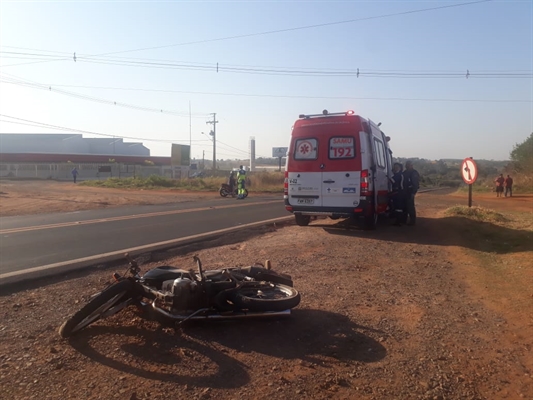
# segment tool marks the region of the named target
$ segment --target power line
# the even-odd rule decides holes
[[[65,128],[65,129],[59,127],[55,128],[43,126],[38,123],[28,123],[13,121],[11,121],[0,119],[0,122],[8,123],[27,126],[43,128],[50,129],[56,129],[61,130],[72,131],[70,130]],[[223,155],[229,157],[235,157],[235,153],[231,154],[222,152],[218,152],[219,155]],[[115,138],[128,138],[121,136],[121,137],[115,135],[111,137]],[[197,141],[192,141],[195,142],[207,142],[207,140],[195,140]],[[140,139],[138,140],[149,141],[155,141],[153,140]],[[172,143],[176,143],[176,141],[172,141]]]
[[[114,60],[80,56],[76,58],[77,62],[84,62],[97,64],[146,68],[188,70],[221,73],[272,75],[305,76],[310,77],[345,77],[368,78],[433,78],[486,79],[533,78],[533,73],[529,71],[471,71],[467,69],[463,71],[444,72],[440,71],[420,71],[368,70],[360,68],[354,69],[322,69],[282,67],[240,66],[225,65],[218,63],[200,63],[158,60],[148,61],[132,61],[125,59]]]
[[[189,42],[185,42],[168,45],[140,48],[136,49],[119,51],[115,52],[100,54],[100,56],[105,56],[115,54],[119,54],[173,47],[187,45],[221,41],[250,37],[275,34],[300,30],[313,29],[321,27],[352,23],[376,19],[387,18],[397,16],[426,12],[449,8],[459,7],[481,3],[489,2],[492,0],[479,0],[477,1],[434,7],[380,15],[333,22],[309,25],[298,27],[289,28],[246,34],[237,35],[218,38],[201,40]]]
[[[242,97],[273,98],[302,99],[315,99],[338,100],[368,100],[391,101],[412,101],[435,102],[468,102],[491,103],[532,103],[533,100],[499,99],[465,99],[443,98],[420,98],[398,97],[364,97],[342,96],[327,96],[305,95],[287,95],[240,93],[222,92],[186,91],[163,89],[129,88],[119,87],[75,85],[50,84],[49,86],[54,87],[79,88],[89,89],[114,90],[148,92],[161,93],[172,93],[202,95],[229,96]],[[200,115],[208,115],[206,114],[197,114]],[[13,76],[9,74],[3,74]]]
[[[352,70],[322,70],[284,69],[251,68],[235,67],[227,67],[219,63],[210,66],[202,65],[189,65],[166,63],[142,62],[98,61],[80,58],[80,62],[84,61],[90,63],[131,67],[184,70],[201,71],[217,73],[249,74],[262,75],[272,75],[310,77],[345,77],[368,78],[457,78],[462,79],[469,78],[473,79],[488,78],[533,78],[533,73],[529,72],[512,72],[484,73],[466,70],[462,72],[450,72],[446,73],[430,72],[389,72],[367,71],[362,69]]]
[[[8,81],[6,78],[0,78],[0,82],[8,84],[12,84],[42,90],[48,91],[72,97],[93,102],[127,108],[142,111],[152,112],[184,117],[191,117],[189,113],[171,111],[163,109],[150,108],[99,98],[94,97],[74,92],[71,92],[59,89],[52,88],[52,86],[21,79],[22,78],[15,79],[7,77]],[[205,114],[196,114],[193,118],[205,118]]]
[[[476,1],[440,6],[413,10],[379,15],[325,23],[267,31],[245,34],[187,42],[178,43],[167,45],[156,46],[104,53],[91,56],[104,56],[149,50],[159,49],[173,47],[188,45],[215,42],[244,38],[296,31],[345,24],[392,17],[426,12],[444,9],[460,7],[489,2],[493,0],[480,0]],[[37,61],[30,63],[14,64],[2,66],[5,67],[38,63],[50,61]]]
[[[378,69],[368,70],[359,68],[355,69],[337,68],[332,68],[322,69],[310,67],[263,66],[252,65],[234,64],[209,63],[194,61],[181,61],[165,59],[140,58],[122,57],[107,57],[102,59],[97,56],[78,56],[75,60],[88,60],[108,62],[112,61],[117,63],[124,62],[143,62],[148,65],[156,65],[182,67],[193,67],[204,68],[208,70],[220,70],[225,68],[249,70],[249,69],[256,70],[263,72],[277,72],[278,70],[296,73],[300,72],[307,73],[331,73],[331,71],[338,73],[348,73],[355,74],[360,70],[365,73],[387,73],[409,75],[440,75],[444,74],[464,76],[466,70],[418,70]],[[531,69],[524,70],[481,70],[475,73],[483,75],[520,74],[531,74]],[[14,54],[46,56],[42,54],[20,53],[0,51],[0,54]],[[58,52],[45,50],[36,50],[43,52]],[[19,48],[11,46],[4,46],[2,47]],[[0,56],[1,57],[6,58],[6,56]],[[53,57],[59,57],[54,55]]]
[[[59,130],[79,133],[83,133],[107,137],[127,139],[144,141],[151,142],[175,143],[179,142],[188,143],[188,140],[175,140],[155,139],[132,137],[114,134],[108,134],[91,131],[77,129],[65,127],[57,125],[48,124],[36,121],[0,114],[0,117],[10,118],[16,121],[1,120],[3,121],[1,122],[14,123],[48,129],[57,129]],[[203,142],[206,140],[196,140],[193,142]]]
[[[219,145],[220,144],[224,146],[226,146],[226,150],[233,151],[231,150],[236,151],[246,154],[248,156],[250,155],[250,151],[248,150],[243,150],[232,146],[220,141],[221,140],[217,140],[217,144]],[[263,155],[257,154],[255,155],[258,156],[266,158],[273,158],[271,157],[267,157]]]

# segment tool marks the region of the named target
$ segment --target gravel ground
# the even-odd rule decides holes
[[[330,220],[316,220],[306,229],[291,224],[243,232],[193,248],[178,249],[144,259],[143,272],[163,263],[193,269],[192,255],[197,253],[208,268],[248,265],[270,259],[275,270],[291,274],[303,300],[289,318],[274,320],[253,320],[218,322],[191,322],[177,329],[142,319],[133,308],[95,324],[69,340],[62,340],[56,331],[67,315],[81,308],[90,295],[109,283],[113,271],[102,267],[92,271],[40,282],[35,285],[0,296],[0,399],[228,399],[300,398],[321,399],[533,399],[533,315],[531,245],[497,256],[511,267],[523,268],[522,284],[511,288],[521,301],[511,308],[499,301],[505,294],[481,285],[476,277],[486,271],[481,261],[486,252],[474,239],[457,240],[464,222],[445,219],[441,211],[456,201],[444,195],[418,195],[419,223],[414,227],[392,227],[387,220],[371,233]]]

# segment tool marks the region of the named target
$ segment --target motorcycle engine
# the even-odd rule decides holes
[[[200,298],[200,291],[198,290],[197,283],[188,278],[176,278],[178,279],[163,282],[162,290],[173,293],[173,300],[172,307],[177,311],[188,311],[197,309]]]

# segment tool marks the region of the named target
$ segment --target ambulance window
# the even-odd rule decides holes
[[[300,139],[296,140],[294,154],[294,160],[313,160],[317,159],[317,146],[318,148],[317,140],[312,138],[306,139]]]
[[[355,157],[355,138],[348,136],[344,137],[334,137],[330,138],[329,145],[329,159],[346,159]]]
[[[376,162],[379,168],[385,168],[386,165],[384,147],[383,142],[377,139],[374,139],[374,141],[376,149],[376,157],[377,159]]]

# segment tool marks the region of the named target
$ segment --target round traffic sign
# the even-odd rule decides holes
[[[462,177],[465,183],[468,184],[472,184],[476,181],[478,173],[477,165],[476,164],[473,159],[469,158],[467,158],[463,160],[461,167]]]

